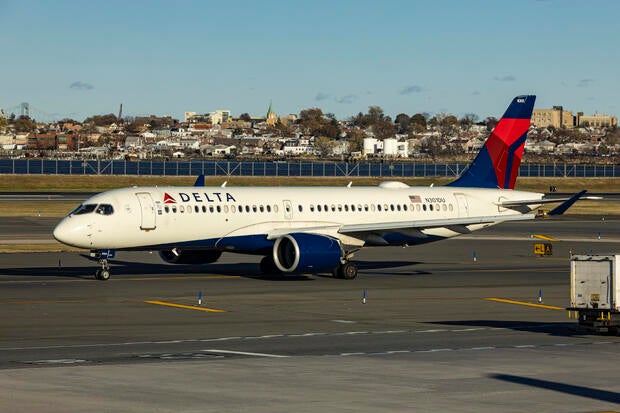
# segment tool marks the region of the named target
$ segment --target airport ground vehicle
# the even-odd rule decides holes
[[[571,260],[571,297],[570,306],[567,310],[571,316],[578,319],[578,326],[579,330],[593,331],[601,333],[617,333],[620,326],[620,254],[611,254],[609,255],[572,255]]]

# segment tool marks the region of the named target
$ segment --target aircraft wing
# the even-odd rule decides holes
[[[536,214],[521,214],[517,215],[504,215],[458,218],[410,221],[400,222],[392,222],[365,224],[358,224],[344,225],[337,231],[342,234],[376,231],[393,231],[401,229],[417,229],[419,230],[442,227],[455,227],[475,224],[492,223],[511,221],[530,220],[536,218]]]

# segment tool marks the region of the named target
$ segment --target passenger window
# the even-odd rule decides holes
[[[199,211],[199,207],[197,205],[194,207],[194,210],[197,214]]]
[[[224,213],[228,213],[229,212],[229,208],[228,205],[224,205],[223,209]]]
[[[324,211],[327,212],[329,211],[328,206],[329,205],[324,205]]]
[[[259,207],[260,212],[263,213],[264,211],[264,207],[265,206],[261,205]]]
[[[423,204],[422,207],[423,211],[426,211],[427,209],[427,208],[426,204]]]
[[[164,210],[166,213],[169,213],[169,208],[170,207],[166,206],[165,205]]]
[[[266,207],[267,212],[271,212],[271,207],[272,206],[268,205]]]
[[[298,205],[298,209],[300,213],[301,211],[302,213],[303,209],[302,205]]]
[[[386,204],[384,204],[384,211],[388,212],[386,211],[388,211],[388,205]]]
[[[256,205],[252,205],[252,210],[255,214],[257,211],[257,207]]]
[[[447,206],[448,205],[444,204],[443,203],[442,208],[444,212],[447,211]]]
[[[335,212],[336,209],[334,204],[332,204],[331,207],[332,212]]]
[[[396,204],[398,205],[396,206],[398,211],[401,211],[401,205],[400,204]]]
[[[348,212],[349,208],[349,207],[346,203],[344,206],[344,210]]]
[[[202,212],[205,213],[206,213],[207,209],[206,206],[203,205],[202,208]]]
[[[248,205],[245,206],[245,210],[248,214],[250,211],[250,206]]]
[[[311,203],[309,207],[310,211],[310,212],[314,212],[314,205],[312,204]]]
[[[191,213],[190,214],[192,213],[192,209],[191,206],[187,206],[187,213]]]
[[[322,209],[320,204],[318,205],[317,206],[317,211],[320,212],[321,212]]]
[[[431,204],[429,204],[429,210],[432,211],[433,211],[433,205]]]
[[[231,212],[233,213],[237,212],[235,211],[237,210],[235,205],[231,205]]]
[[[209,206],[209,210],[211,214],[212,213],[214,212],[214,208],[211,204],[211,206]]]
[[[440,211],[440,205],[438,204],[435,205],[435,210],[438,211]]]
[[[380,211],[382,210],[382,207],[379,203],[377,206],[377,210]]]
[[[274,205],[273,209],[275,213],[277,213],[279,209],[277,205]]]
[[[220,213],[221,211],[221,207],[222,206],[218,205],[216,207],[217,212]]]
[[[421,204],[416,204],[416,210],[419,212],[421,208],[420,205]]]
[[[375,212],[375,205],[373,204],[371,204],[371,211],[374,212]]]
[[[179,211],[180,213],[184,213],[185,211],[185,210],[184,206],[180,205],[182,206],[179,206]]]
[[[453,211],[453,206],[454,205],[450,204],[448,206],[449,211]]]
[[[177,212],[177,210],[176,206],[172,206],[172,212],[175,213]]]
[[[369,211],[369,207],[368,204],[364,204],[364,211],[368,212]]]

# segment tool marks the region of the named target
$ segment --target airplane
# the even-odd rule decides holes
[[[98,280],[110,279],[110,260],[117,250],[157,250],[164,261],[171,264],[203,264],[216,262],[223,252],[262,255],[260,268],[263,273],[332,273],[335,278],[354,279],[359,271],[351,258],[362,247],[379,246],[412,246],[450,238],[504,222],[535,219],[538,214],[531,212],[549,202],[563,202],[545,215],[560,215],[585,194],[585,190],[568,198],[550,199],[539,193],[514,190],[535,100],[535,95],[516,96],[471,164],[456,180],[444,186],[419,187],[393,181],[383,182],[377,186],[352,187],[272,187],[205,187],[202,175],[192,187],[134,187],[110,190],[90,197],[63,218],[53,230],[53,237],[63,244],[90,250],[90,256],[99,261],[100,267],[94,275]]]

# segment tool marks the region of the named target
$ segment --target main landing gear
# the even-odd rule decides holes
[[[340,264],[333,272],[333,277],[341,279],[346,279],[348,280],[356,278],[358,273],[358,269],[355,263],[348,261],[344,261],[346,262]]]

